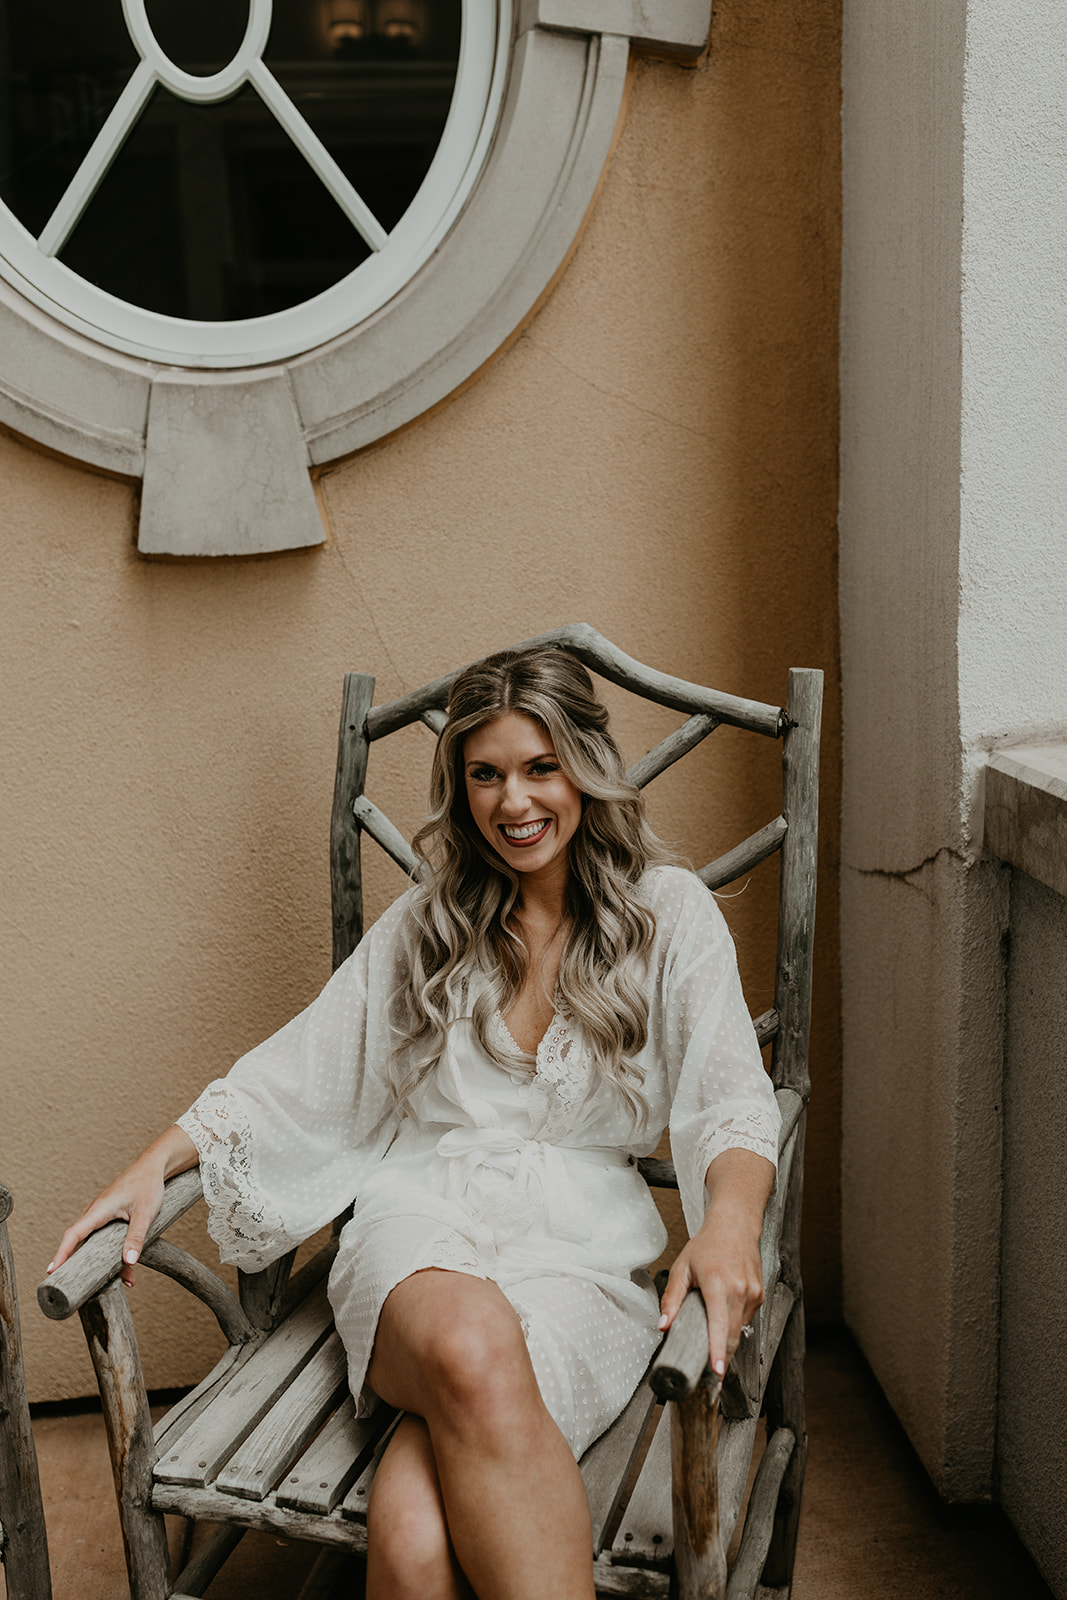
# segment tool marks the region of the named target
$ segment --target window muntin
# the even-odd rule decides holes
[[[57,42],[46,59],[46,83],[22,97],[21,120],[0,146],[0,269],[28,297],[70,325],[131,353],[198,366],[246,365],[283,358],[351,328],[394,295],[443,238],[475,181],[490,140],[502,88],[508,29],[496,0],[276,0],[154,0],[150,17],[141,0],[108,1],[91,29],[77,0],[57,0],[47,11]],[[50,46],[38,8],[18,8],[18,27],[8,15],[9,69],[16,89]],[[108,171],[104,129],[110,116],[115,153]]]

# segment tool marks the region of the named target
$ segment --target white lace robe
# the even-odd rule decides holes
[[[667,1122],[688,1227],[693,1233],[704,1218],[706,1167],[723,1149],[741,1146],[775,1161],[778,1114],[743,999],[730,936],[715,901],[690,872],[662,866],[647,873],[641,892],[656,916],[657,931],[649,965],[649,1035],[639,1059],[650,1117],[639,1136],[619,1093],[597,1076],[578,1024],[557,1012],[539,1048],[534,1078],[500,1069],[480,1047],[468,1017],[456,1019],[445,1057],[412,1098],[415,1115],[397,1119],[387,1082],[390,997],[396,985],[401,929],[412,890],[387,910],[309,1008],[208,1087],[179,1123],[198,1146],[212,1234],[224,1259],[252,1271],[263,1267],[355,1202],[331,1275],[330,1298],[348,1355],[351,1389],[360,1395],[381,1308],[394,1285],[424,1267],[448,1268],[497,1282],[519,1314],[545,1402],[577,1455],[612,1421],[638,1382],[656,1344],[658,1306],[644,1267],[664,1249],[666,1233],[633,1158],[653,1151]],[[494,1023],[506,1051],[511,1042],[499,1014]]]

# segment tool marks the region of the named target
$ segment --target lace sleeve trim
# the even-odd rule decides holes
[[[747,1149],[766,1158],[777,1170],[777,1133],[768,1129],[767,1120],[756,1110],[743,1117],[734,1116],[706,1131],[698,1143],[695,1164],[702,1184],[713,1160],[726,1149],[735,1148]]]
[[[250,1123],[238,1097],[223,1083],[210,1085],[178,1123],[198,1147],[204,1194],[209,1208],[208,1229],[224,1261],[255,1270],[277,1256],[286,1232],[281,1218],[257,1191],[252,1175],[252,1136]]]

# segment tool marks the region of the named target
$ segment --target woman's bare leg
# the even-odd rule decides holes
[[[367,1600],[471,1600],[471,1592],[460,1570],[452,1547],[432,1448],[426,1424],[416,1415],[404,1415],[390,1440],[374,1478],[368,1508]]]
[[[479,1600],[594,1600],[591,1526],[584,1486],[569,1446],[542,1402],[517,1315],[498,1286],[463,1274],[430,1269],[406,1279],[391,1292],[383,1309],[368,1374],[369,1383],[386,1401],[426,1421],[453,1550]]]

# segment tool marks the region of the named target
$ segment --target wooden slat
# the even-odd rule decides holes
[[[759,1422],[759,1417],[747,1417],[736,1421],[723,1420],[720,1431],[718,1454],[718,1475],[720,1534],[723,1548],[728,1549],[735,1528],[747,1485],[753,1449]]]
[[[343,1397],[347,1371],[346,1356],[338,1333],[332,1332],[218,1474],[220,1489],[254,1499],[262,1499],[300,1454]]]
[[[253,1501],[221,1492],[213,1485],[202,1487],[174,1484],[157,1484],[152,1497],[153,1506],[158,1510],[187,1517],[195,1521],[225,1521],[241,1527],[273,1532],[296,1539],[337,1546],[362,1553],[366,1552],[366,1530],[363,1522],[343,1519],[338,1510],[327,1516],[311,1515],[278,1505],[273,1494],[260,1501]]]
[[[611,1426],[586,1452],[580,1464],[589,1502],[592,1522],[594,1554],[599,1554],[602,1547],[604,1534],[618,1508],[626,1481],[644,1436],[656,1400],[646,1376],[620,1415]]]
[[[360,826],[367,831],[394,861],[411,877],[417,877],[419,870],[418,858],[403,835],[385,815],[362,795],[353,802],[353,813]]]
[[[761,1377],[759,1401],[761,1407],[771,1371],[790,1315],[796,1302],[795,1293],[789,1285],[780,1282],[775,1285],[769,1306],[765,1312],[765,1324],[766,1328],[761,1355]]]
[[[176,1403],[154,1426],[154,1439],[158,1455],[171,1448],[209,1403],[215,1393],[222,1388],[236,1370],[250,1358],[255,1346],[229,1346],[218,1362],[198,1385]]]
[[[783,1428],[776,1431],[770,1440],[758,1467],[750,1496],[742,1538],[726,1590],[726,1600],[754,1600],[771,1539],[779,1490],[796,1442],[791,1430]]]
[[[716,890],[749,872],[781,847],[787,832],[787,824],[783,816],[779,816],[733,849],[710,863],[698,872],[698,876],[708,889]]]
[[[613,1564],[609,1557],[600,1557],[594,1563],[594,1583],[596,1596],[625,1597],[629,1600],[669,1600],[671,1584],[668,1574],[649,1569],[633,1568]]]
[[[701,714],[690,718],[676,729],[629,769],[626,775],[629,782],[641,789],[689,752],[720,725],[717,717]]]
[[[646,699],[688,714],[703,713],[772,738],[779,738],[785,722],[781,708],[729,695],[654,670],[627,655],[587,624],[570,624],[527,639],[511,647],[516,650],[542,645],[556,645],[569,651],[600,676]],[[385,736],[419,718],[428,706],[444,706],[453,683],[463,667],[436,679],[386,705],[370,709],[366,719],[367,735],[372,741]]]
[[[63,1320],[79,1309],[119,1274],[122,1265],[121,1252],[128,1226],[125,1221],[115,1221],[106,1225],[90,1236],[54,1274],[38,1286],[37,1295],[41,1310],[52,1320]],[[154,1241],[202,1196],[202,1185],[199,1170],[195,1168],[167,1180],[160,1210],[148,1230],[145,1241]]]
[[[613,1561],[634,1561],[641,1564],[665,1565],[673,1547],[671,1488],[670,1414],[668,1408],[664,1408],[652,1442],[612,1545]]]
[[[347,1493],[340,1507],[340,1515],[347,1520],[364,1524],[370,1488],[378,1465],[401,1415],[395,1413],[375,1446],[370,1460]]]
[[[753,1020],[753,1027],[757,1038],[757,1042],[761,1049],[774,1038],[779,1026],[778,1012],[771,1007]]]
[[[378,1442],[395,1415],[392,1409],[381,1403],[369,1417],[356,1419],[353,1396],[348,1397],[280,1484],[276,1497],[279,1505],[321,1515],[329,1513],[347,1493],[368,1463]]]
[[[329,1329],[331,1314],[324,1285],[320,1284],[303,1304],[252,1355],[177,1442],[161,1456],[154,1471],[157,1483],[203,1486],[214,1478],[220,1467],[245,1440],[308,1359]]]
[[[447,720],[447,716],[444,710],[436,707],[429,707],[421,713],[420,719],[434,734],[439,736]]]

